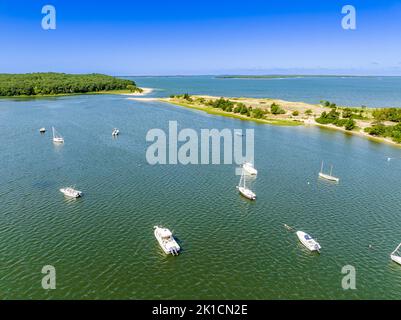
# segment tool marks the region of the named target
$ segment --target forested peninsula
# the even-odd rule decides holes
[[[142,89],[137,87],[135,82],[131,80],[122,79],[102,74],[76,74],[54,73],[30,73],[26,74],[0,74],[0,96],[10,97],[21,96],[36,96],[59,95],[73,94],[94,93],[111,93],[115,92],[122,93],[127,93],[142,92]]]

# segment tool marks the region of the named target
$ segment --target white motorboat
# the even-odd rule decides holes
[[[401,265],[401,257],[398,252],[401,246],[401,242],[397,247],[391,254],[390,256],[393,261]]]
[[[248,174],[253,175],[257,175],[257,171],[254,167],[252,163],[248,162],[245,162],[242,167],[243,167],[243,168]]]
[[[77,198],[82,196],[82,192],[71,187],[67,187],[65,188],[61,188],[60,191],[61,192],[66,196],[68,197]]]
[[[323,172],[323,162],[322,160],[321,171],[319,173],[319,177],[330,181],[339,182],[339,178],[336,177],[332,175],[332,172],[333,166],[331,166],[330,173],[331,174],[327,174]]]
[[[300,241],[305,247],[311,251],[316,251],[320,253],[321,245],[308,234],[302,231],[297,231],[296,233]]]
[[[43,127],[39,129],[40,134],[41,133],[45,133],[46,132],[46,128]]]
[[[178,255],[179,251],[180,251],[180,247],[174,238],[171,231],[169,229],[157,226],[154,226],[154,234],[164,252],[167,254]]]
[[[256,194],[246,187],[244,174],[244,170],[242,170],[242,172],[239,184],[237,187],[238,191],[239,189],[240,194],[247,198],[251,200],[255,200],[256,198]]]
[[[53,135],[53,142],[56,143],[64,143],[64,138],[56,131],[54,127],[52,127]]]
[[[119,130],[116,128],[114,128],[112,132],[112,136],[116,136],[119,135]]]

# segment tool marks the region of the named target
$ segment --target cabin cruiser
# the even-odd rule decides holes
[[[179,251],[180,251],[180,247],[174,238],[171,231],[169,229],[157,226],[154,226],[154,234],[164,252],[167,254],[178,255]]]
[[[77,198],[82,196],[82,192],[71,187],[67,187],[65,188],[61,188],[60,191],[61,192],[66,196],[68,197]]]
[[[305,247],[311,251],[316,251],[320,253],[321,245],[308,234],[302,231],[297,231],[296,233],[300,241]]]
[[[253,175],[257,175],[257,171],[254,167],[252,163],[248,162],[245,162],[242,167],[243,167],[243,168],[248,174]]]
[[[41,133],[45,133],[46,132],[46,128],[43,127],[39,129],[40,134]]]

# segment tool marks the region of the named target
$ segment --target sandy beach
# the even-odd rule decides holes
[[[149,94],[153,92],[155,90],[152,88],[142,88],[142,87],[140,88],[144,91],[140,92],[127,93],[123,93],[122,95],[133,96],[144,96]]]

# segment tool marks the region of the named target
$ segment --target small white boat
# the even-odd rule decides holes
[[[390,256],[393,261],[401,265],[401,257],[398,252],[399,248],[400,250],[401,244],[401,242],[397,247],[391,254]]]
[[[297,231],[296,233],[300,241],[305,247],[311,251],[316,251],[320,253],[321,245],[308,234],[302,231]]]
[[[61,192],[66,196],[68,197],[77,198],[82,196],[82,192],[71,187],[67,187],[65,188],[61,188],[60,191]]]
[[[319,177],[330,181],[339,182],[339,178],[336,177],[332,175],[332,172],[333,166],[331,166],[330,173],[331,174],[327,174],[323,172],[323,162],[322,160],[321,171],[319,173]]]
[[[164,252],[167,254],[178,255],[179,251],[180,251],[180,247],[174,238],[171,231],[169,229],[157,226],[154,226],[154,234]]]
[[[245,162],[242,167],[243,167],[244,170],[251,175],[257,175],[257,171],[254,167],[252,163],[248,162]]]
[[[54,127],[52,127],[53,135],[53,142],[56,143],[64,143],[64,138],[56,131]]]
[[[119,135],[119,130],[116,128],[114,128],[112,132],[112,136],[116,136]]]
[[[39,129],[40,134],[41,133],[45,133],[46,132],[46,128],[43,127]]]
[[[256,194],[246,187],[244,174],[244,170],[242,170],[242,172],[239,184],[237,187],[238,191],[239,189],[240,194],[247,198],[251,200],[255,200],[256,198]]]

